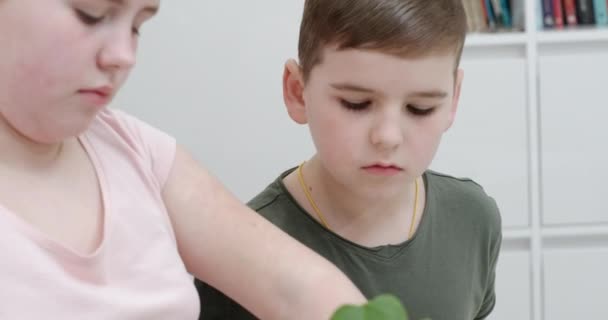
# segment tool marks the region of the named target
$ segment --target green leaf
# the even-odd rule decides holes
[[[365,316],[364,312],[363,307],[350,305],[346,305],[339,308],[334,314],[330,320],[365,320]]]
[[[407,313],[400,301],[394,295],[382,295],[373,299],[367,303],[359,306],[349,305],[343,306],[336,311],[330,320],[408,320]]]
[[[408,318],[406,311],[399,300],[395,297],[391,295],[381,295],[369,302],[365,308],[366,310],[366,316],[365,320],[407,320]]]

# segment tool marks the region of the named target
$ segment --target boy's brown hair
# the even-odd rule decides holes
[[[461,56],[467,29],[465,12],[461,0],[306,0],[300,30],[300,35],[298,48],[300,64],[303,72],[304,80],[308,79],[311,69],[322,60],[322,50],[329,45],[335,45],[339,50],[355,48],[375,50],[402,57],[419,57],[434,53],[443,53],[450,50],[454,51],[457,66]]]

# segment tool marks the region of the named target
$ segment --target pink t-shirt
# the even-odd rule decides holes
[[[122,112],[107,109],[101,112],[94,120],[91,126],[80,138],[95,167],[100,183],[104,208],[104,237],[99,248],[91,255],[83,256],[50,239],[0,204],[0,319],[197,319],[199,312],[199,302],[192,276],[188,274],[178,252],[175,238],[169,218],[161,196],[161,190],[172,166],[176,145],[171,137]],[[69,201],[77,201],[78,195],[74,195]]]

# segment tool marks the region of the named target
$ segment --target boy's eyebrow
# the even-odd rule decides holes
[[[143,8],[142,11],[148,12],[150,15],[154,15],[158,12],[159,8],[158,6],[147,6]],[[106,0],[106,1],[114,4],[120,6],[124,6],[126,2],[126,0]]]
[[[352,84],[346,83],[338,83],[334,84],[329,85],[334,88],[334,89],[346,91],[352,91],[366,93],[373,93],[374,91],[373,89],[367,88]]]
[[[348,83],[337,83],[335,84],[331,84],[331,87],[338,90],[359,92],[364,93],[374,93],[375,90]],[[410,94],[409,96],[415,98],[444,98],[448,96],[447,92],[440,90],[427,90],[425,91],[417,91]]]

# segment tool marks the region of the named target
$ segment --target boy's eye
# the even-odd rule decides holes
[[[76,13],[78,17],[84,24],[89,25],[94,25],[104,20],[105,16],[97,16],[91,15],[81,10],[76,9]]]
[[[351,102],[340,98],[340,102],[343,107],[349,110],[354,111],[362,111],[369,107],[371,103],[370,101],[356,102]]]
[[[424,116],[429,115],[434,112],[435,108],[422,108],[414,105],[408,104],[406,107],[408,111],[412,114],[416,116]]]

